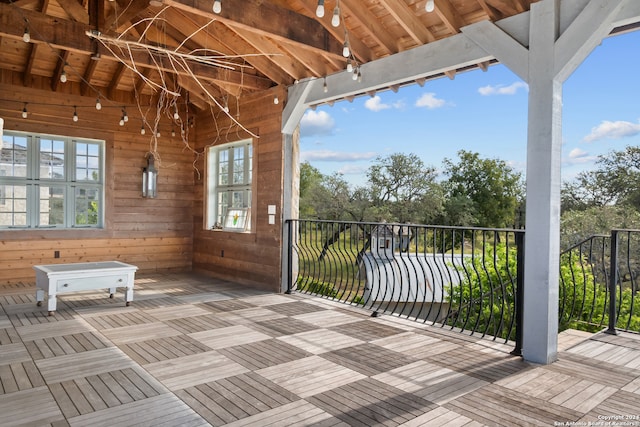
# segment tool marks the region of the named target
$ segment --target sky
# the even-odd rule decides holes
[[[395,153],[416,154],[426,165],[441,170],[445,158],[457,162],[460,149],[476,153],[482,158],[501,159],[525,176],[526,155],[528,86],[504,65],[493,65],[487,71],[477,70],[457,74],[454,79],[444,78],[428,81],[421,87],[416,84],[400,88],[396,94],[390,90],[379,92],[373,97],[367,95],[306,111],[301,122],[300,160],[308,162],[326,176],[339,172],[353,186],[366,184],[366,171],[378,157],[386,157]],[[598,156],[640,143],[640,31],[606,38],[569,78],[563,86],[562,136],[562,180],[571,181],[580,171],[593,170]]]

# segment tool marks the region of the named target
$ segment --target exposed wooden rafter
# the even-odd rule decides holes
[[[244,93],[266,90],[276,85],[287,86],[307,78],[328,76],[344,71],[348,59],[342,56],[343,44],[348,41],[351,61],[359,67],[373,61],[449,37],[460,32],[460,28],[484,20],[495,21],[527,10],[535,0],[435,0],[435,13],[426,13],[423,1],[411,2],[404,0],[325,0],[325,16],[316,16],[317,0],[244,0],[240,3],[223,1],[220,15],[212,11],[211,0],[56,0],[55,7],[48,7],[49,0],[19,0],[5,3],[0,0],[0,37],[16,41],[21,39],[26,26],[32,29],[30,43],[15,44],[20,52],[8,57],[19,58],[4,67],[17,75],[24,86],[49,82],[52,90],[60,90],[59,76],[65,62],[68,76],[75,85],[65,85],[65,91],[76,91],[84,96],[92,93],[119,98],[137,95],[150,95],[168,81],[176,82],[170,93],[189,92],[192,104],[198,108],[216,106]],[[233,63],[229,70],[209,60],[218,54]],[[339,5],[340,25],[332,26],[333,11]],[[451,78],[456,70],[444,70]],[[61,61],[57,55],[66,55]]]

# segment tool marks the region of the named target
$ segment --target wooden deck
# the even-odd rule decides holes
[[[56,316],[47,316],[46,307],[36,307],[34,285],[0,286],[0,426],[28,425],[77,426],[282,426],[303,425],[326,426],[475,426],[640,425],[640,336],[629,334],[593,336],[574,331],[562,333],[559,361],[547,366],[532,365],[508,354],[511,347],[388,316],[373,318],[367,312],[323,299],[299,295],[267,294],[207,278],[184,275],[143,276],[136,280],[134,304],[125,308],[121,293],[114,300],[94,291],[60,296]]]

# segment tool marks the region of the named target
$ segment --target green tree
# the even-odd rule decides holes
[[[605,155],[600,157],[596,163],[597,169],[595,173],[599,173],[603,175],[602,183],[608,191],[610,195],[615,198],[617,204],[626,204],[640,210],[640,147],[636,146],[628,146],[622,151],[613,151]]]
[[[385,157],[378,157],[367,173],[368,182],[370,186],[371,202],[375,207],[380,220],[386,220],[392,222],[424,222],[437,217],[442,209],[442,198],[435,180],[437,175],[435,167],[427,167],[417,155],[413,154],[395,153]]]
[[[448,179],[443,183],[449,203],[453,203],[453,206],[446,206],[444,211],[450,214],[456,212],[456,207],[464,207],[465,211],[461,218],[467,221],[473,220],[474,224],[464,224],[485,227],[510,227],[514,225],[517,208],[523,197],[524,190],[521,173],[517,172],[504,161],[497,159],[481,159],[479,154],[462,150],[458,152],[459,162],[454,162],[449,159],[444,159],[444,172]],[[446,218],[448,224],[455,225],[451,221],[457,218]]]
[[[317,217],[317,213],[315,207],[312,202],[312,193],[318,190],[322,183],[324,176],[318,169],[314,167],[308,162],[304,162],[300,165],[299,204],[299,214],[300,218],[312,218]]]
[[[581,210],[570,210],[562,213],[561,220],[561,245],[563,249],[568,248],[589,237],[596,234],[609,234],[611,230],[616,228],[629,229],[640,229],[640,212],[633,207],[629,206],[605,205],[607,206],[594,206]]]
[[[562,205],[563,211],[574,210],[583,210],[594,206],[625,205],[640,210],[640,147],[634,146],[629,146],[621,151],[611,151],[605,155],[601,155],[596,162],[594,170],[581,172],[573,181],[563,183],[562,194]]]

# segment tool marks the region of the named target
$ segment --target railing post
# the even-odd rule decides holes
[[[518,356],[522,356],[524,307],[524,249],[525,231],[515,231],[515,238],[517,251],[516,266],[516,279],[515,302],[516,333],[515,342],[515,348],[509,353]]]
[[[286,223],[287,223],[287,240],[286,244],[288,245],[287,254],[287,289],[284,294],[291,294],[293,285],[293,268],[292,264],[293,258],[293,233],[292,235],[293,225],[292,227],[293,220],[289,219]]]
[[[618,280],[618,230],[611,230],[610,253],[610,263],[609,286],[609,311],[608,328],[605,333],[613,335],[617,335],[616,328],[617,315],[616,312],[616,299],[617,293],[616,291]]]

